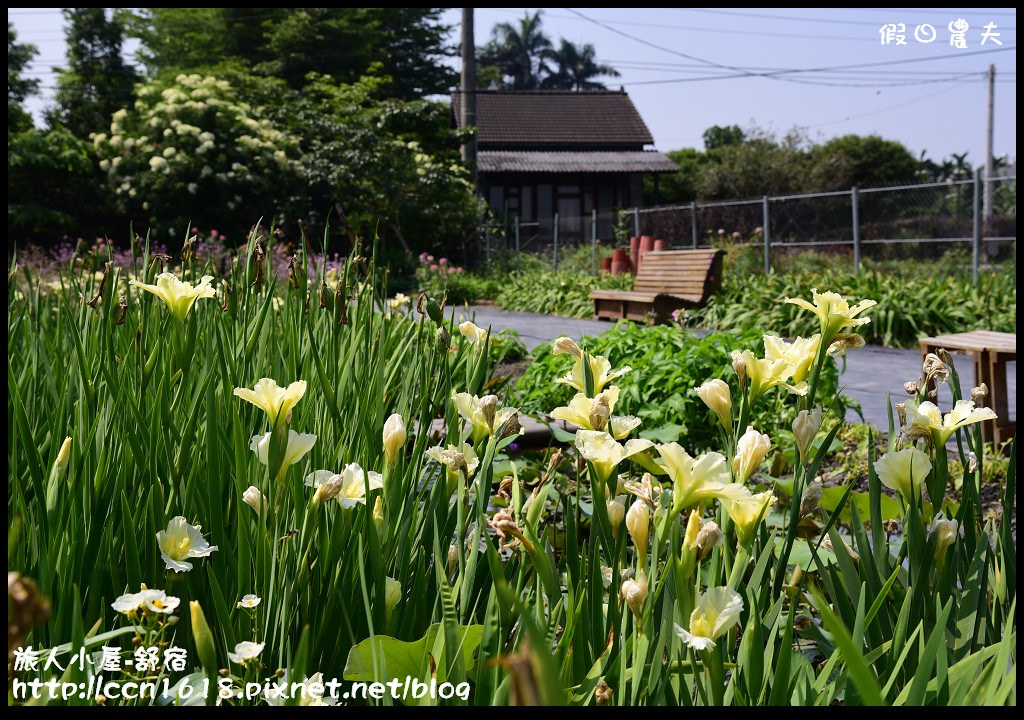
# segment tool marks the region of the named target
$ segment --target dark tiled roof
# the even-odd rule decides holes
[[[645,144],[653,144],[653,137],[625,91],[510,91],[480,90],[476,92],[477,102],[478,149],[626,149],[641,150]],[[460,103],[461,93],[456,91],[452,97],[453,125],[458,126],[461,121]]]
[[[479,171],[483,173],[510,172],[574,172],[581,173],[614,172],[630,173],[643,172],[675,172],[679,169],[674,162],[661,153],[653,151],[487,151],[479,151],[477,161]]]

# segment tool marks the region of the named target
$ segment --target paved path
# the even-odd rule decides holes
[[[886,391],[891,392],[894,404],[907,397],[902,388],[904,382],[918,379],[921,372],[919,351],[915,349],[893,349],[874,346],[868,346],[848,353],[845,369],[840,359],[840,382],[846,385],[845,393],[861,403],[865,419],[876,427],[887,429]],[[492,306],[471,306],[468,310],[462,309],[455,315],[475,316],[475,322],[482,327],[491,326],[494,330],[515,329],[529,350],[563,334],[577,340],[586,335],[598,334],[612,327],[612,322],[578,319],[500,310]],[[954,355],[965,393],[973,386],[973,366],[966,355]],[[1016,362],[1008,364],[1009,419],[1016,420]],[[940,385],[939,406],[948,411],[950,399],[947,387]]]

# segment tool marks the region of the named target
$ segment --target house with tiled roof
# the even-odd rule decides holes
[[[476,91],[477,167],[478,190],[500,217],[517,216],[522,223],[538,223],[541,235],[550,233],[552,218],[558,212],[560,236],[569,242],[581,240],[590,229],[585,219],[598,210],[600,236],[609,237],[616,210],[643,206],[643,176],[677,172],[677,166],[663,154],[653,150],[653,136],[624,90],[567,91],[563,90],[480,90]],[[461,92],[453,93],[451,109],[452,127],[461,126]]]

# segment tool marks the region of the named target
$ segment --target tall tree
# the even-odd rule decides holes
[[[296,90],[306,86],[311,75],[328,75],[340,83],[354,83],[364,76],[391,78],[389,83],[377,84],[378,91],[394,98],[411,99],[446,92],[455,81],[455,73],[444,61],[454,52],[449,39],[450,27],[441,22],[441,8],[152,8],[137,12],[132,25],[134,34],[142,40],[143,49],[139,56],[156,75],[166,76],[182,72],[206,72],[222,76],[225,69],[252,71],[263,76],[281,78]]]
[[[18,43],[13,24],[9,22],[8,33],[8,117],[9,131],[15,131],[24,130],[32,127],[32,119],[28,112],[22,107],[22,103],[30,96],[37,92],[39,84],[39,79],[24,78],[22,74],[38,51],[34,45],[25,43]]]
[[[551,57],[557,64],[557,69],[541,82],[543,88],[552,88],[576,90],[604,89],[606,85],[593,79],[604,76],[617,77],[621,74],[609,65],[596,63],[596,51],[593,45],[588,43],[580,46],[562,38],[558,50],[551,53]]]
[[[875,135],[862,136],[851,134],[834,138],[814,148],[811,154],[810,180],[813,186],[823,189],[844,189],[856,185],[860,187],[873,187],[912,182],[916,180],[920,163],[906,147],[897,141],[887,140]]]
[[[711,151],[722,148],[743,143],[746,137],[743,131],[738,125],[722,126],[715,125],[706,129],[702,135],[703,142],[706,151]]]
[[[58,70],[55,106],[46,116],[50,126],[64,126],[77,137],[86,138],[90,133],[108,131],[113,112],[131,104],[134,83],[140,79],[137,71],[125,61],[122,53],[125,34],[124,24],[116,13],[109,17],[105,8],[67,8],[63,12],[66,21],[67,67]]]
[[[501,74],[505,85],[511,89],[524,90],[540,88],[543,78],[551,73],[548,62],[552,57],[553,51],[552,41],[543,33],[541,26],[542,10],[538,10],[533,14],[526,13],[515,23],[499,23],[493,28],[492,38],[481,52],[480,63],[485,66],[489,65],[496,66]]]
[[[294,88],[304,87],[309,74],[328,75],[342,83],[354,83],[363,76],[386,77],[391,81],[381,87],[391,97],[410,100],[447,91],[455,81],[455,73],[443,61],[455,52],[448,39],[450,27],[440,21],[441,10],[437,8],[382,8],[306,8],[294,10],[268,32],[267,60],[257,68],[262,72],[284,79]]]

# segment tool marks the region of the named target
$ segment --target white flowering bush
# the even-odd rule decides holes
[[[121,109],[112,116],[110,132],[92,135],[102,171],[106,172],[122,211],[144,214],[158,230],[183,233],[187,222],[200,223],[207,219],[252,224],[274,208],[274,191],[295,176],[296,140],[272,126],[262,113],[239,99],[231,84],[224,80],[197,74],[180,74],[171,82],[156,82],[139,86],[134,107]]]

